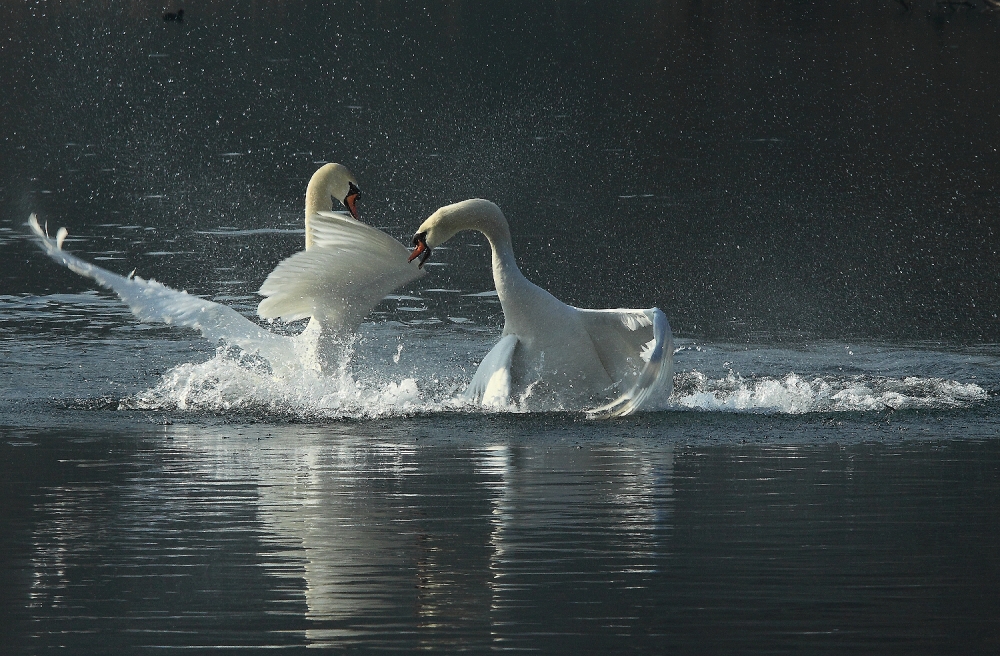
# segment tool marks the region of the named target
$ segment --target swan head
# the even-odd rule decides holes
[[[306,210],[316,211],[332,209],[334,200],[343,204],[348,210],[354,219],[358,219],[357,203],[360,193],[357,180],[347,167],[337,163],[328,163],[317,170],[310,180],[307,191],[307,202],[311,202],[314,206]]]
[[[471,199],[439,208],[421,224],[414,236],[412,241],[414,248],[407,261],[412,261],[419,257],[421,268],[431,255],[432,249],[446,242],[459,232],[471,229],[482,231],[492,240],[498,229],[509,238],[507,223],[500,209],[492,202],[481,199]]]

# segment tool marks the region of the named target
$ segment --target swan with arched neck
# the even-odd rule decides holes
[[[265,280],[259,293],[265,297],[258,306],[258,315],[264,319],[311,319],[303,334],[293,337],[276,334],[246,318],[234,309],[132,274],[125,276],[101,268],[62,249],[68,231],[61,227],[53,240],[32,213],[27,222],[44,252],[54,261],[116,293],[141,321],[163,323],[197,329],[208,339],[221,340],[266,358],[274,367],[299,358],[303,339],[317,339],[321,353],[324,342],[356,329],[367,314],[389,292],[424,273],[416,266],[404,262],[409,249],[383,232],[357,220],[360,191],[355,177],[346,167],[331,162],[316,171],[308,184],[305,202],[305,249],[280,262]],[[334,202],[342,202],[349,212],[333,212]]]
[[[672,335],[666,317],[658,308],[592,310],[569,306],[527,279],[516,265],[508,222],[497,205],[487,200],[473,199],[442,207],[421,224],[415,235],[409,261],[417,259],[422,267],[434,249],[465,229],[480,231],[491,245],[493,278],[505,319],[501,340],[484,358],[464,394],[468,400],[488,406],[502,406],[523,401],[527,407],[573,409],[583,408],[594,417],[624,416],[645,409],[663,408],[672,390]]]
[[[405,261],[408,249],[398,241],[380,230],[357,220],[357,203],[359,192],[355,178],[346,167],[332,162],[320,168],[313,176],[307,188],[305,207],[305,250],[294,254],[277,265],[262,284],[259,293],[265,297],[258,306],[258,315],[264,319],[280,319],[287,321],[309,318],[328,334],[354,330],[376,305],[388,294],[425,273],[420,268]],[[333,198],[341,199],[351,214],[331,211]]]

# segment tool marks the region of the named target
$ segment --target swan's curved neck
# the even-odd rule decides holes
[[[503,296],[507,293],[513,291],[524,283],[530,284],[520,271],[516,263],[509,232],[494,235],[484,232],[491,245],[492,255],[492,265],[494,280],[498,295]]]
[[[307,188],[305,202],[305,247],[308,251],[312,244],[311,216],[321,211],[331,211],[333,207],[333,201],[329,191],[329,182],[326,175],[314,175],[310,180]]]
[[[309,215],[321,211],[331,211],[333,208],[333,200],[329,193],[328,186],[324,181],[318,181],[314,177],[310,182],[307,188],[305,203],[305,209],[307,222]]]
[[[498,208],[487,206],[480,211],[467,215],[465,228],[481,232],[488,240],[495,251],[500,250],[512,253],[511,237],[508,224],[505,218]]]
[[[503,214],[495,205],[490,204],[482,207],[481,211],[472,213],[467,220],[467,227],[481,232],[490,243],[492,254],[492,268],[495,286],[502,305],[507,299],[515,297],[519,292],[536,287],[527,280],[518,268],[513,250],[509,226]]]

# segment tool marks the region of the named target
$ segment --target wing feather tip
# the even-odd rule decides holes
[[[28,219],[27,224],[35,234],[37,236],[42,238],[46,237],[38,221],[36,213],[31,213]]]

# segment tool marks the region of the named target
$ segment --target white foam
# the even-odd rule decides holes
[[[675,378],[675,393],[671,404],[684,408],[711,411],[799,414],[811,412],[919,409],[937,409],[963,407],[988,400],[988,392],[976,384],[929,377],[910,377],[898,378],[870,376],[804,378],[792,372],[781,378],[767,377],[746,379],[732,371],[724,378],[712,379],[696,370],[678,374]]]
[[[180,364],[167,372],[154,387],[123,401],[122,406],[139,409],[237,413],[308,419],[363,418],[438,412],[525,412],[532,389],[523,398],[502,404],[492,394],[486,408],[460,399],[475,370],[478,359],[494,345],[494,336],[455,329],[414,331],[398,322],[379,325],[366,324],[361,334],[327,347],[326,355],[320,358],[318,331],[305,330],[295,342],[296,349],[276,366],[236,348],[220,347],[208,362]],[[792,373],[743,377],[728,361],[735,353],[718,349],[717,355],[699,351],[690,356],[704,359],[708,371],[728,371],[720,377],[702,373],[698,364],[676,374],[668,408],[706,411],[796,414],[815,412],[961,408],[988,401],[989,393],[977,384],[928,376],[905,375],[896,377],[855,371],[851,375],[830,369],[825,358],[817,375]],[[771,351],[754,356],[791,365],[796,352]],[[928,367],[925,356],[911,358],[906,368]],[[839,350],[829,348],[830,361],[839,362]],[[722,359],[726,368],[716,368]],[[537,410],[536,399],[529,405]],[[930,361],[940,363],[936,355]]]
[[[181,364],[165,373],[157,385],[126,400],[122,406],[141,409],[223,412],[244,412],[315,418],[370,417],[410,413],[438,405],[424,403],[415,378],[401,377],[395,380],[382,376],[356,377],[345,369],[328,376],[310,368],[286,369],[277,374],[264,362],[220,346],[215,357],[205,362]]]

